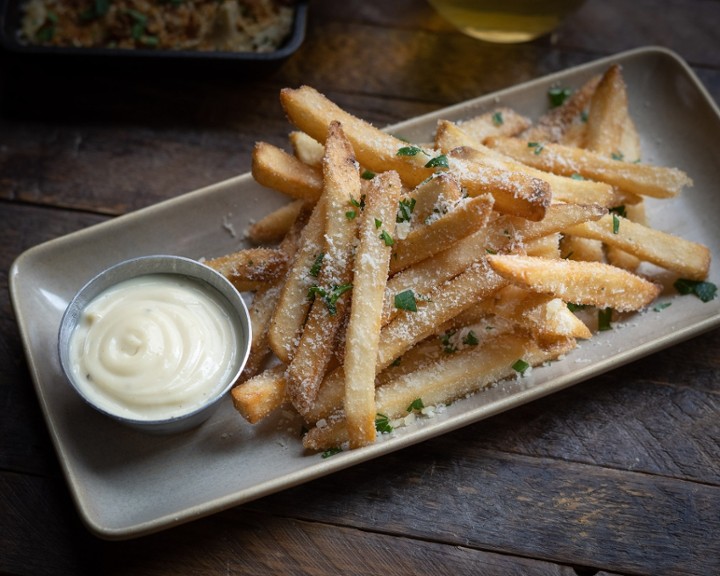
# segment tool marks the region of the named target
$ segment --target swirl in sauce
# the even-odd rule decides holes
[[[234,365],[238,347],[236,327],[221,300],[200,284],[186,277],[162,274],[149,274],[119,283],[105,291],[87,305],[71,338],[70,355],[77,382],[86,397],[105,412],[137,420],[172,418],[193,411],[226,385]]]

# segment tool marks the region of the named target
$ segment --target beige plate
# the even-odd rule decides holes
[[[706,304],[691,296],[663,296],[673,304],[660,312],[647,311],[574,350],[564,361],[536,369],[525,379],[508,382],[451,405],[443,414],[397,431],[369,447],[324,459],[318,454],[304,454],[300,443],[300,423],[280,414],[253,428],[236,415],[229,400],[198,430],[170,437],[152,437],[125,428],[88,408],[63,379],[55,349],[62,312],[77,289],[100,270],[120,260],[151,253],[173,253],[195,258],[222,254],[237,248],[246,225],[285,200],[258,187],[247,174],[34,247],[20,256],[11,269],[10,288],[33,379],[59,457],[81,515],[91,531],[104,538],[119,539],[143,535],[240,504],[453,430],[561,389],[720,325],[720,298]],[[720,206],[716,183],[720,180],[720,112],[687,66],[674,53],[651,48],[628,52],[562,72],[394,126],[392,131],[415,141],[428,141],[438,117],[459,119],[504,103],[535,118],[546,108],[546,92],[551,85],[575,86],[615,61],[623,64],[634,116],[643,137],[644,159],[649,162],[682,167],[695,181],[695,186],[678,199],[650,205],[649,218],[656,227],[708,245],[717,258],[720,253],[720,234],[717,222]],[[713,266],[710,280],[720,285],[717,265]]]

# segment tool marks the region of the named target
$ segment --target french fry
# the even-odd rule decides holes
[[[672,271],[685,278],[696,280],[703,280],[708,276],[711,259],[710,251],[706,246],[643,225],[611,213],[593,223],[588,222],[568,228],[568,232],[575,235],[600,240],[609,245],[618,247],[643,260]]]
[[[588,79],[580,88],[572,93],[561,105],[552,108],[539,118],[537,122],[519,136],[525,140],[536,141],[556,142],[574,146],[583,146],[585,134],[585,124],[582,120],[582,115],[589,105],[597,86],[601,79],[599,74]]]
[[[622,77],[621,68],[618,64],[611,66],[603,75],[592,97],[590,110],[588,114],[585,142],[585,148],[605,155],[625,159],[632,162],[640,159],[640,142],[638,134],[628,108],[628,101],[625,83]]]
[[[482,143],[487,138],[493,136],[515,136],[527,129],[532,125],[530,119],[518,113],[513,109],[505,107],[501,107],[460,122],[462,130],[477,141]]]
[[[324,250],[323,239],[326,211],[325,202],[322,197],[315,206],[299,240],[299,248],[285,279],[268,331],[268,343],[275,355],[286,364],[290,362],[311,304],[307,294],[315,280],[314,271],[314,264],[321,256]]]
[[[484,228],[457,242],[453,247],[437,254],[432,258],[418,263],[396,274],[388,281],[382,320],[386,323],[397,314],[397,310],[393,304],[395,295],[408,289],[413,289],[419,296],[428,296],[435,287],[461,273],[483,257],[487,253],[499,252],[543,236],[563,230],[575,223],[598,219],[606,213],[605,209],[595,205],[585,206],[570,204],[557,204],[549,207],[545,218],[537,222],[502,216],[491,222]]]
[[[268,342],[268,330],[281,288],[278,284],[257,291],[249,308],[252,335],[248,359],[239,379],[242,382],[254,376],[261,371],[271,352]]]
[[[606,249],[607,260],[610,264],[632,271],[636,270],[641,261],[638,257],[616,246],[608,245]],[[640,224],[647,225],[647,221],[644,201],[636,204],[624,206],[625,212],[625,216],[632,221]]]
[[[265,142],[258,142],[253,151],[251,169],[253,176],[258,183],[281,192],[292,198],[316,202],[322,191],[322,176],[319,170],[302,162],[293,156],[273,145]]]
[[[462,197],[462,189],[456,177],[446,172],[439,172],[430,179],[423,182],[411,191],[409,202],[414,201],[414,205],[407,205],[411,215],[405,217],[410,224],[420,225],[424,223],[430,218],[436,216],[438,212],[443,212]]]
[[[248,239],[255,244],[267,244],[274,243],[282,239],[289,230],[297,218],[301,211],[307,207],[307,202],[303,200],[296,200],[283,205],[279,208],[269,213],[249,227],[247,234]]]
[[[692,185],[692,180],[682,171],[676,168],[636,163],[613,159],[591,151],[559,144],[536,141],[529,141],[513,138],[500,137],[488,139],[488,145],[522,162],[539,169],[567,176],[578,174],[586,178],[605,182],[631,193],[658,198],[670,198],[676,196],[684,187]]]
[[[289,260],[287,255],[283,250],[260,247],[254,247],[240,250],[230,254],[207,260],[204,263],[220,273],[233,283],[238,291],[252,291],[265,288],[274,283],[288,270]]]
[[[276,365],[241,383],[231,390],[231,396],[234,407],[247,421],[253,424],[258,422],[280,407],[285,400],[286,386],[285,365]]]
[[[486,258],[494,271],[511,282],[537,292],[551,294],[567,302],[604,308],[610,308],[622,312],[639,310],[646,306],[658,296],[661,290],[660,286],[624,270],[603,263],[565,260],[555,260],[515,255],[491,255]]]
[[[489,384],[517,374],[513,366],[520,358],[532,367],[571,350],[576,344],[571,338],[561,341],[548,348],[540,348],[532,337],[519,333],[506,333],[480,346],[444,356],[436,362],[424,368],[404,375],[376,390],[376,402],[378,413],[390,419],[400,418],[408,414],[408,410],[419,398],[425,406],[445,404],[479,390]],[[348,439],[346,422],[341,415],[327,420],[310,430],[303,439],[304,448],[314,450],[324,450],[343,446]]]
[[[325,249],[320,270],[315,298],[312,304],[297,347],[287,370],[287,393],[292,403],[300,414],[307,412],[313,403],[322,379],[332,356],[336,337],[346,311],[348,297],[344,294],[351,286],[351,255],[357,227],[357,218],[348,218],[346,214],[352,206],[351,201],[359,202],[361,189],[360,176],[352,148],[339,122],[331,122],[325,146],[325,156],[323,162],[325,214]]]
[[[606,183],[557,175],[550,172],[540,170],[517,161],[475,140],[463,131],[461,127],[446,121],[439,121],[436,136],[436,145],[442,150],[447,152],[460,147],[466,147],[466,158],[480,164],[508,171],[520,172],[548,183],[551,189],[553,201],[570,202],[585,204],[598,204],[608,208],[628,202],[628,198],[624,196],[610,185]]]
[[[299,131],[292,131],[289,135],[289,139],[295,155],[303,163],[313,167],[320,168],[322,164],[322,159],[324,155],[324,146],[303,132]]]
[[[289,119],[295,126],[320,142],[324,141],[329,123],[334,120],[340,121],[361,165],[376,173],[388,170],[397,171],[406,186],[416,186],[434,174],[437,168],[444,169],[442,156],[418,146],[410,146],[405,142],[376,128],[343,110],[314,89],[303,86],[297,89],[282,89],[281,94],[281,103]],[[464,161],[460,152],[455,157],[453,162],[463,187],[473,196],[488,192],[494,195],[496,200],[496,209],[536,220],[541,219],[550,200],[549,188],[544,182],[518,174],[513,174],[500,170],[484,168],[480,170]]]
[[[351,447],[355,448],[369,444],[375,440],[375,376],[384,292],[384,286],[387,280],[391,251],[391,247],[384,239],[394,234],[398,202],[402,188],[399,177],[393,172],[385,172],[374,177],[367,191],[364,209],[358,232],[359,242],[354,261],[352,302],[347,329],[344,360],[345,386],[344,404]]]
[[[390,272],[395,273],[435,254],[449,248],[459,240],[482,228],[487,224],[494,202],[493,196],[486,194],[462,201],[450,211],[430,223],[419,226],[412,230],[405,238],[393,243],[392,258],[390,262]]]
[[[562,258],[579,261],[586,261],[605,262],[605,254],[602,243],[595,239],[591,239],[565,233],[560,242],[560,253]]]

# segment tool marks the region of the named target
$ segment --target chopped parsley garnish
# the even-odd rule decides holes
[[[555,108],[561,106],[573,92],[568,88],[553,87],[548,90],[548,96],[550,103],[551,107]]]
[[[417,303],[416,298],[414,292],[410,289],[408,289],[395,295],[394,300],[394,304],[397,309],[405,310],[415,312],[417,311]]]
[[[416,198],[410,198],[408,199],[401,199],[399,202],[398,213],[397,211],[396,221],[397,223],[408,222],[410,221],[416,202]]]
[[[572,312],[579,311],[577,310],[582,310],[588,307],[588,305],[579,304],[567,302],[567,308]]]
[[[405,146],[398,149],[397,154],[399,156],[415,156],[420,153],[423,152],[422,149],[416,146]]]
[[[345,211],[345,215],[348,220],[353,220],[357,215],[356,211],[355,210]]]
[[[585,180],[585,177],[578,173],[573,173],[570,177],[571,179],[576,180]]]
[[[451,340],[452,336],[457,332],[455,330],[451,330],[446,332],[439,337],[442,344],[444,353],[451,354],[457,351],[457,347]]]
[[[378,229],[382,226],[382,220],[375,218],[374,220],[375,228]]]
[[[314,277],[318,277],[322,264],[325,254],[321,252],[315,258],[311,267],[310,266],[309,275]]]
[[[620,220],[619,216],[615,213],[612,214],[613,224],[613,234],[618,234],[619,232],[620,224]]]
[[[346,292],[352,289],[352,284],[343,284],[345,285],[334,286],[328,291],[318,286],[311,286],[308,292],[308,297],[313,298],[318,296],[322,298],[327,307],[329,314],[334,316],[337,312],[337,308],[336,305],[339,298]]]
[[[674,282],[673,286],[681,295],[693,294],[699,298],[704,302],[709,302],[715,298],[717,291],[717,286],[711,282],[703,281],[698,281],[680,278]]]
[[[607,308],[598,310],[598,330],[603,331],[611,330],[612,328],[611,322],[612,318],[612,308]]]
[[[662,302],[664,303],[660,303],[656,304],[653,308],[653,311],[658,312],[659,312],[667,308],[673,304],[670,302]]]
[[[376,174],[375,173],[367,169],[362,172],[361,177],[361,178],[366,180],[370,180],[374,178]]]
[[[350,204],[353,206],[362,210],[365,208],[365,195],[361,195],[361,197],[359,201],[354,198],[351,195],[350,200]]]
[[[501,111],[496,111],[492,116],[492,121],[493,125],[497,126],[501,126],[504,122],[503,116]]]
[[[475,346],[479,343],[479,339],[473,330],[471,330],[463,337],[462,342],[465,345],[471,346]]]
[[[380,237],[384,242],[385,246],[390,246],[394,245],[394,240],[390,234],[385,230],[383,230],[380,235]]]
[[[449,166],[446,154],[442,154],[429,160],[425,165],[426,168],[444,168],[448,170]]]
[[[390,424],[388,416],[378,413],[377,412],[375,419],[375,427],[377,432],[382,433],[389,433],[394,430]]]
[[[528,142],[528,147],[534,149],[534,153],[535,155],[539,155],[542,151],[544,147],[542,143],[538,142]]]
[[[611,158],[615,160],[619,160],[620,161],[624,159],[624,156],[622,152],[618,151],[611,153]]]
[[[420,411],[425,407],[423,402],[421,398],[418,398],[414,400],[413,401],[406,409],[407,412]]]
[[[518,359],[512,366],[512,369],[519,373],[520,375],[524,375],[524,374],[528,369],[530,367],[529,363],[522,359]]]
[[[322,458],[328,458],[341,452],[342,452],[342,448],[337,447],[326,450],[322,454]]]
[[[609,211],[614,214],[617,214],[618,216],[627,217],[627,214],[626,209],[624,205],[620,205],[609,209]]]

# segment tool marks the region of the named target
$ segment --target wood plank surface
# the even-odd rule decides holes
[[[382,126],[630,48],[655,44],[673,49],[688,61],[716,102],[720,102],[720,2],[713,0],[589,0],[552,35],[526,44],[492,46],[459,34],[422,0],[379,2],[312,0],[305,43],[284,65],[269,74],[250,77],[234,66],[117,66],[84,61],[37,61],[0,52],[0,502],[0,575],[398,574],[659,575],[720,573],[720,330],[715,330],[546,398],[419,445],[188,524],[128,542],[102,542],[84,529],[62,475],[34,390],[8,294],[8,274],[15,257],[36,244],[248,171],[254,142],[261,139],[285,147],[288,126],[277,99],[279,88],[310,83],[350,111]]]

